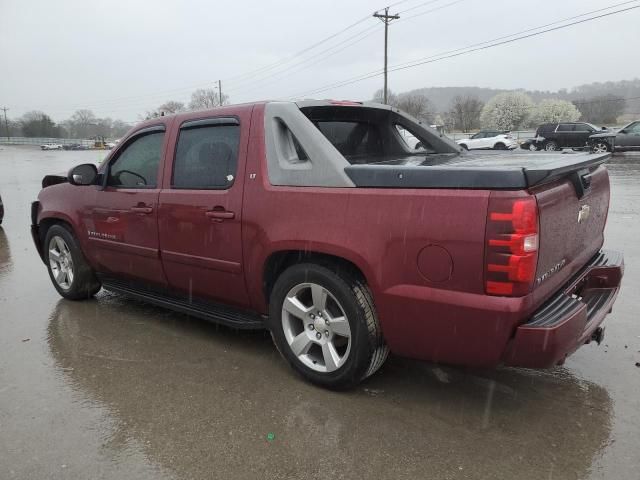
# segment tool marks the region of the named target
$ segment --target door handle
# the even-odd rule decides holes
[[[223,210],[217,210],[213,209],[215,210],[206,211],[205,214],[207,217],[218,220],[232,219],[236,217],[235,216],[234,212]]]
[[[153,208],[152,207],[140,206],[135,206],[130,209],[132,212],[142,214],[149,214],[153,212]]]

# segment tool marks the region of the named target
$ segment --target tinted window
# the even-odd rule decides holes
[[[576,124],[575,127],[575,131],[586,132],[590,132],[594,130],[589,126],[590,125],[585,124]]]
[[[137,138],[127,145],[110,167],[107,185],[123,188],[151,188],[156,187],[158,166],[160,161],[164,132],[155,132]]]
[[[320,121],[316,123],[320,130],[325,136],[338,150],[342,155],[347,156],[366,154],[371,155],[379,155],[383,153],[381,139],[377,125],[371,123],[355,121]]]
[[[175,156],[172,186],[176,188],[197,189],[204,189],[229,188],[233,183],[236,174],[240,131],[240,127],[236,125],[211,125],[192,128],[182,129],[180,132]]]
[[[625,131],[629,133],[633,133],[635,134],[640,133],[640,122],[637,122],[625,128]]]
[[[572,124],[560,124],[557,129],[558,132],[569,132],[574,131],[574,125]]]

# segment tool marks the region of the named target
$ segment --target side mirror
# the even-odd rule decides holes
[[[93,164],[83,164],[75,167],[70,170],[67,177],[70,184],[79,186],[83,186],[90,185],[94,184],[97,178],[98,174],[96,166]]]

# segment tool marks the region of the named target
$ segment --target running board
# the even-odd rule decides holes
[[[127,283],[110,279],[101,278],[103,288],[112,292],[122,294],[136,299],[181,313],[237,329],[265,329],[265,324],[261,315],[236,309],[232,307],[200,301],[189,301],[172,296],[166,296],[161,293],[133,286]]]

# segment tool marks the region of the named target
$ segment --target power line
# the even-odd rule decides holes
[[[483,50],[507,44],[553,31],[559,30],[590,21],[617,14],[632,10],[640,7],[640,5],[634,6],[575,21],[567,24],[524,35],[520,35],[533,30],[538,30],[544,27],[538,27],[522,31],[517,33],[491,40],[435,55],[418,59],[391,67],[389,71],[397,71],[415,67]],[[294,96],[297,97],[312,95],[336,88],[359,82],[371,78],[381,75],[383,71],[377,70],[354,77],[299,94]],[[600,9],[577,16],[580,17],[595,13],[605,9]],[[502,40],[502,38],[515,37],[507,40]],[[607,8],[608,9],[613,8],[618,5],[614,5]],[[627,4],[631,2],[623,2],[623,4]]]
[[[309,57],[291,65],[282,70],[272,73],[262,78],[251,81],[248,85],[260,84],[265,80],[290,72],[290,69],[303,65],[319,57],[323,57],[319,61],[343,50],[357,43],[370,35],[375,30],[379,28],[379,25],[373,25],[353,35],[348,37],[340,42]],[[247,85],[241,85],[230,88],[229,91],[233,91],[244,90]],[[296,69],[295,72],[303,70],[309,66],[319,62],[313,62],[301,69]],[[345,46],[342,48],[337,48],[343,45]],[[328,52],[329,52],[329,55],[323,55]]]
[[[288,69],[274,73],[248,86],[235,87],[228,90],[233,92],[240,91],[244,93],[253,91],[258,88],[265,86],[264,80],[274,79],[267,82],[266,85],[272,84],[285,74],[289,75],[300,72],[329,58],[333,57],[337,54],[371,36],[379,30],[379,25],[374,25],[373,27],[362,31],[356,39],[337,49],[334,49],[342,44],[338,44],[296,64],[290,67],[300,66],[301,68]],[[315,61],[308,62],[315,59]]]

